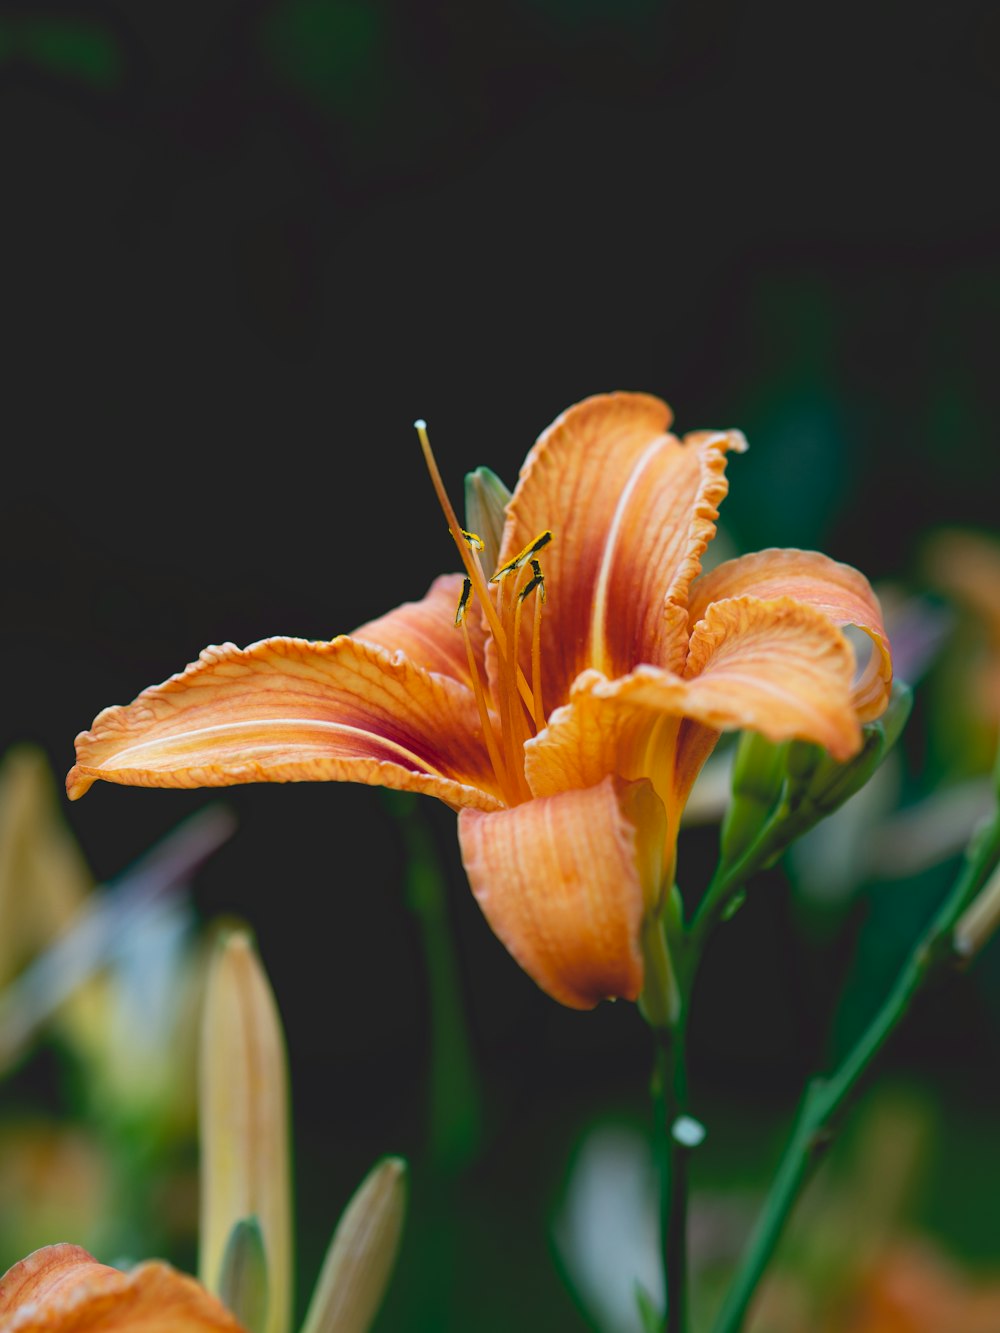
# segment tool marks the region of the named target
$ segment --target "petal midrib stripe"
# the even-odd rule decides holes
[[[643,452],[632,471],[618,501],[609,527],[595,587],[591,623],[589,665],[607,674],[608,662],[605,650],[606,637],[605,630],[608,588],[620,533],[630,501],[641,478],[651,462],[667,443],[667,437],[661,434]]]
[[[208,725],[175,732],[117,750],[114,755],[114,767],[131,767],[137,763],[145,752],[176,744],[182,746],[215,736],[243,732],[264,732],[281,728],[294,729],[299,732],[313,730],[322,732],[361,737],[381,748],[386,749],[415,765],[419,770],[442,778],[447,776],[424,758],[388,737],[347,724],[317,719],[303,719],[299,717],[286,717]],[[288,748],[287,742],[284,748],[279,743],[268,747],[273,749]]]

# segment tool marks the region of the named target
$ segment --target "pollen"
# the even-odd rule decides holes
[[[545,600],[545,580],[541,570],[540,562],[532,557],[530,561],[532,572],[532,577],[522,589],[518,595],[519,601],[523,602],[536,589],[543,604]]]
[[[535,538],[516,556],[498,569],[491,577],[490,583],[496,583],[521,569],[525,564],[552,540],[552,531],[545,530]]]
[[[454,622],[455,626],[461,626],[465,618],[472,591],[472,583],[470,577],[465,577],[463,583],[463,588],[455,615]]]
[[[478,552],[484,551],[484,543],[482,538],[478,534],[463,529],[459,529],[461,536],[471,548]]]

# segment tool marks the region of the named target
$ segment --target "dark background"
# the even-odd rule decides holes
[[[72,764],[72,738],[101,709],[182,668],[207,643],[289,634],[325,639],[414,596],[454,561],[410,423],[424,415],[453,497],[466,470],[487,462],[510,483],[532,439],[564,407],[593,391],[627,387],[658,392],[674,406],[679,429],[739,425],[752,450],[733,462],[724,522],[737,548],[802,544],[919,588],[922,534],[935,525],[996,526],[1000,205],[994,183],[1000,92],[1000,11],[993,3],[813,5],[581,0],[508,0],[492,5],[325,0],[137,4],[0,6],[0,118],[4,478],[0,524],[2,737],[41,742],[60,774]],[[394,813],[377,791],[339,785],[232,789],[241,832],[200,874],[195,895],[205,917],[238,911],[254,925],[288,1025],[301,1131],[302,1205],[322,1231],[378,1152],[422,1153],[428,1003],[421,937],[399,889],[405,855]],[[487,1093],[488,1144],[461,1188],[468,1247],[506,1245],[542,1253],[545,1211],[574,1126],[604,1103],[643,1106],[647,1051],[641,1023],[628,1005],[584,1017],[556,1009],[521,975],[486,929],[462,881],[449,811],[427,802],[426,818],[445,865],[472,1041]],[[824,995],[803,1012],[770,906],[750,907],[706,964],[706,1020],[695,1028],[694,1075],[721,1105],[749,1097],[785,1108],[822,1047]],[[109,878],[209,795],[99,787],[66,812],[99,877]],[[971,1048],[928,1023],[899,1057],[974,1063]],[[541,1254],[538,1327],[581,1328]],[[521,1308],[495,1255],[478,1274],[504,1328]],[[687,835],[693,879],[711,854],[711,835]],[[302,1263],[311,1277],[322,1239],[309,1236]]]

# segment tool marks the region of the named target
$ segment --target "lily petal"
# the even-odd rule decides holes
[[[595,681],[589,687],[595,695],[680,715],[713,730],[752,728],[775,742],[796,738],[823,744],[837,760],[847,759],[861,747],[861,729],[850,697],[854,658],[848,640],[824,613],[786,597],[767,601],[744,596],[713,603],[693,631],[684,678],[644,664],[619,681]],[[690,738],[695,750],[704,749],[701,738]]]
[[[665,819],[662,806],[649,783],[627,783],[607,777],[596,786],[535,799],[503,812],[485,814],[467,808],[459,814],[459,834],[463,859],[473,892],[491,927],[518,963],[550,997],[571,1008],[589,1009],[605,998],[636,998],[642,988],[643,972],[640,933],[645,908],[658,894]]]
[[[656,707],[630,696],[629,690],[619,691],[597,671],[584,672],[574,684],[569,704],[555,711],[545,729],[525,744],[525,774],[534,796],[551,795],[568,787],[594,785],[610,773],[629,780],[649,779],[665,809],[670,842],[676,837],[680,816],[694,781],[718,740],[718,731],[682,717],[678,709],[685,699],[684,683],[677,678],[676,707],[669,711],[661,698]]]
[[[47,1246],[35,1251],[11,1267],[0,1281],[0,1316],[11,1316],[21,1307],[48,1300],[58,1295],[61,1300],[82,1283],[94,1291],[119,1285],[122,1275],[120,1270],[98,1263],[83,1247],[64,1243]]]
[[[351,633],[350,638],[374,644],[393,652],[401,652],[414,664],[427,670],[450,677],[472,688],[464,636],[454,622],[463,584],[463,574],[447,574],[436,578],[421,601],[405,603],[384,615],[363,625]],[[484,677],[484,635],[479,614],[470,614],[466,621],[477,667]]]
[[[205,649],[197,661],[161,685],[148,688],[130,705],[106,708],[77,740],[77,763],[67,777],[67,792],[75,800],[99,778],[128,785],[175,787],[221,786],[255,781],[348,780],[434,794],[451,805],[493,809],[500,806],[472,692],[460,684],[424,670],[400,655],[342,636],[327,644],[283,637],[264,640],[242,650],[231,644]]]
[[[855,625],[871,638],[873,650],[853,689],[853,704],[862,723],[873,720],[885,710],[892,688],[892,655],[879,601],[867,579],[857,570],[815,551],[771,548],[725,562],[701,577],[692,586],[689,613],[691,626],[703,617],[713,601],[745,596],[766,600],[788,597],[824,612],[837,626]]]
[[[673,417],[665,402],[645,394],[615,393],[588,398],[561,415],[540,437],[529,454],[509,506],[500,559],[509,560],[542,530],[551,529],[555,538],[542,556],[548,596],[542,623],[543,692],[547,712],[567,699],[571,682],[589,666],[609,676],[621,675],[642,661],[677,668],[683,663],[683,613],[688,587],[700,567],[700,557],[715,530],[716,509],[727,489],[724,471],[726,450],[746,447],[739,432],[698,433],[682,442],[666,431]]]
[[[9,1270],[0,1283],[0,1309],[5,1333],[230,1333],[240,1333],[241,1327],[223,1305],[191,1278],[158,1261],[141,1264],[126,1273],[99,1263],[77,1245],[53,1245],[34,1252]]]

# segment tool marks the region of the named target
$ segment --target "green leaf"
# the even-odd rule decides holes
[[[644,1286],[637,1281],[634,1288],[636,1303],[643,1327],[644,1333],[662,1333],[664,1321],[664,1316],[658,1309],[652,1297]]]

